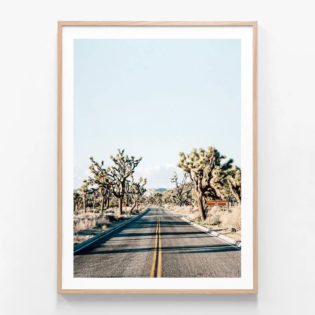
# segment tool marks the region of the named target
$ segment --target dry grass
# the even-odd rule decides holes
[[[198,218],[199,214],[199,213],[198,209],[194,208],[191,206],[181,206],[183,207],[177,206],[166,206],[168,205],[164,206],[164,207],[170,210],[176,214],[178,214],[182,215],[186,218],[194,221]]]
[[[180,214],[186,218],[195,222],[201,225],[209,226],[211,229],[216,230],[220,233],[224,234],[236,240],[241,240],[241,207],[239,206],[230,207],[229,210],[222,211],[221,207],[212,207],[210,213],[210,226],[209,223],[209,218],[207,213],[207,219],[204,221],[201,220],[198,209],[191,206],[185,206],[181,207],[177,206],[165,206],[169,209],[176,214]]]
[[[126,219],[129,219],[131,216],[129,212],[131,208],[126,208],[127,212],[120,216],[118,214],[118,208],[110,208],[102,214],[96,211],[90,210],[86,213],[82,210],[78,213],[73,215],[73,226],[74,240],[74,244],[80,243],[96,235],[117,224]],[[132,214],[137,214],[141,211],[134,210]]]
[[[241,230],[241,207],[239,206],[238,206],[231,208],[231,210],[230,211],[226,211],[224,215],[221,216],[220,220],[223,227],[231,228],[235,228],[237,232],[238,231]]]

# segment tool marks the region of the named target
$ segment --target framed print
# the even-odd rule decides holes
[[[58,24],[58,293],[118,294],[257,294],[257,122],[256,117],[257,95],[257,22],[87,22],[63,21]]]

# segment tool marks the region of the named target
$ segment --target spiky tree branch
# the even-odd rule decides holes
[[[92,184],[93,189],[97,191],[101,194],[101,213],[103,213],[105,204],[106,201],[107,207],[108,207],[110,195],[111,195],[112,189],[113,184],[107,171],[104,167],[104,162],[99,163],[95,161],[93,157],[90,157],[91,164],[89,168],[92,175],[92,177],[89,177],[87,181],[91,186]]]
[[[212,184],[219,179],[215,179],[218,175],[220,181],[220,172],[229,170],[232,166],[233,160],[231,159],[224,163],[221,162],[226,158],[218,150],[213,147],[208,147],[207,151],[201,148],[199,150],[193,149],[191,153],[186,156],[183,152],[180,153],[180,161],[178,165],[182,170],[188,174],[195,187],[196,199],[201,218],[205,221],[206,217],[204,203],[204,198],[208,197],[212,199],[221,199],[221,192]]]
[[[147,181],[148,180],[140,178],[139,181],[140,182],[135,182],[132,176],[132,180],[128,183],[128,195],[129,195],[131,199],[133,204],[130,211],[131,212],[133,211],[141,200],[142,197],[146,191],[146,189],[144,186],[146,185]]]
[[[116,156],[111,156],[111,159],[114,163],[114,165],[108,168],[107,171],[108,175],[111,180],[112,184],[112,191],[114,195],[115,195],[119,202],[119,215],[123,214],[122,213],[122,207],[123,199],[126,193],[127,179],[133,175],[136,168],[142,159],[141,156],[138,160],[133,156],[129,157],[124,150],[118,149]]]
[[[185,184],[188,177],[188,174],[185,172],[184,174],[181,182],[179,182],[179,180],[176,171],[171,179],[171,183],[175,183],[175,192],[177,200],[178,200],[179,206],[182,206],[185,201],[186,198],[184,197],[186,196],[188,192],[187,187],[185,190]]]

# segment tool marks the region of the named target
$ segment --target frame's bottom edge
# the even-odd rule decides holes
[[[172,294],[175,295],[254,295],[258,293],[257,288],[249,289],[64,289],[58,288],[57,293],[60,294],[106,294],[111,295],[117,294],[121,295],[128,294],[143,294],[166,295]]]

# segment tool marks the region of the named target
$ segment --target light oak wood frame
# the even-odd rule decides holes
[[[192,21],[188,22],[180,21],[59,21],[58,24],[58,154],[57,158],[58,162],[58,177],[57,181],[58,203],[58,209],[57,232],[58,237],[57,248],[57,264],[58,268],[57,275],[57,292],[60,294],[195,294],[199,295],[214,294],[258,294],[258,241],[257,237],[258,233],[257,222],[257,125],[257,21],[217,21],[213,22],[201,21]],[[205,26],[214,27],[219,26],[252,27],[253,31],[253,126],[253,289],[157,289],[121,289],[117,290],[105,289],[62,289],[62,28],[68,26],[163,26],[181,26],[185,27],[194,26]]]

